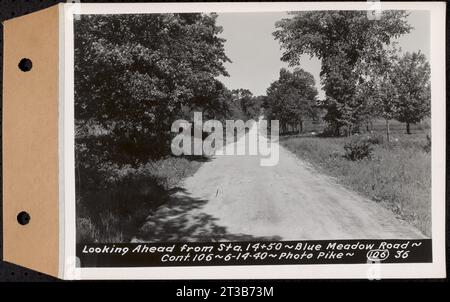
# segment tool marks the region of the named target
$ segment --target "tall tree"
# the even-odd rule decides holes
[[[397,111],[398,90],[396,83],[396,76],[395,72],[398,61],[398,55],[399,49],[393,44],[392,46],[381,50],[378,53],[377,60],[372,61],[368,64],[363,60],[358,67],[361,70],[357,73],[361,75],[360,80],[356,87],[357,87],[356,99],[359,99],[363,105],[359,116],[365,118],[381,118],[385,120],[386,126],[386,133],[387,141],[390,141],[390,121],[396,117]]]
[[[294,12],[292,18],[283,19],[276,24],[277,29],[274,33],[275,38],[279,40],[284,51],[282,60],[288,62],[292,66],[300,65],[300,58],[305,54],[316,57],[322,61],[321,79],[327,96],[322,105],[328,110],[324,119],[334,127],[337,136],[342,126],[350,127],[361,120],[358,115],[362,105],[355,97],[357,91],[356,86],[360,80],[360,76],[357,72],[357,66],[363,59],[368,64],[373,60],[377,59],[380,50],[401,35],[409,32],[411,28],[406,21],[407,12],[401,11],[384,11],[379,20],[370,20],[365,11],[316,11],[312,12]]]
[[[430,71],[430,67],[425,55],[419,52],[412,53],[406,53],[399,61],[396,67],[394,80],[398,91],[396,120],[406,123],[406,130],[407,134],[410,134],[410,124],[419,122],[424,118],[430,115],[431,103]]]
[[[287,132],[288,125],[296,129],[299,125],[299,131],[303,131],[303,121],[308,117],[314,118],[317,92],[314,79],[312,75],[302,69],[297,69],[293,72],[283,68],[280,71],[279,79],[271,84],[267,91],[267,98],[265,107],[269,109],[270,115],[269,119],[275,119],[279,120],[282,133]]]
[[[145,14],[123,15],[84,15],[74,23],[75,29],[75,111],[77,126],[85,125],[87,121],[101,125],[111,130],[113,146],[118,146],[117,141],[125,142],[128,151],[138,156],[158,155],[164,152],[160,146],[169,148],[170,128],[172,122],[184,116],[183,108],[191,107],[212,108],[211,102],[217,102],[224,91],[223,85],[215,79],[220,75],[227,75],[224,64],[228,59],[224,50],[224,40],[218,36],[222,29],[216,25],[216,15],[212,14],[188,13],[190,14]],[[106,152],[111,146],[103,148],[102,154],[119,154],[127,152]],[[98,142],[92,145],[102,145]]]

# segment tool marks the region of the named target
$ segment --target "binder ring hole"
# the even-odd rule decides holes
[[[30,221],[31,217],[30,216],[27,212],[23,211],[17,215],[17,220],[20,225],[27,225]]]
[[[27,58],[22,58],[18,65],[18,66],[21,71],[26,72],[30,71],[32,69],[32,65],[33,65],[31,60]]]

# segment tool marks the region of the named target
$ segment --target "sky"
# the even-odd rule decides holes
[[[271,13],[219,13],[217,23],[224,28],[220,36],[226,39],[225,50],[232,63],[227,63],[226,67],[230,76],[218,78],[230,89],[244,88],[248,89],[255,95],[265,95],[267,89],[271,83],[278,79],[280,68],[289,66],[280,60],[282,53],[279,42],[271,35],[275,30],[275,22],[282,19],[291,17],[287,13],[279,12]],[[408,17],[408,21],[414,28],[410,33],[401,37],[398,42],[403,52],[421,51],[429,58],[430,48],[430,19],[428,11],[412,11]],[[302,68],[314,76],[320,99],[325,95],[320,86],[320,80],[319,76],[321,65],[319,60],[305,55],[301,61]]]

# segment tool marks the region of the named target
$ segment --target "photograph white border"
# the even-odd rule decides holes
[[[161,267],[121,268],[76,268],[76,239],[74,145],[74,44],[73,22],[74,16],[81,14],[121,14],[187,12],[267,12],[321,10],[373,10],[373,2],[286,2],[234,3],[168,3],[60,4],[60,60],[64,63],[60,64],[60,192],[60,277],[64,279],[318,279],[322,278],[333,279],[367,279],[372,277],[374,268],[378,277],[382,279],[401,278],[442,278],[446,277],[445,252],[445,206],[446,122],[445,16],[446,2],[380,2],[381,10],[425,10],[430,12],[430,59],[432,87],[431,91],[432,101],[431,119],[432,137],[432,247],[433,263],[380,264],[375,266],[371,264],[282,265]]]

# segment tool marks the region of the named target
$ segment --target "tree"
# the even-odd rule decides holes
[[[412,53],[407,53],[401,58],[396,66],[394,73],[395,75],[393,79],[398,91],[398,96],[396,105],[397,109],[396,120],[406,123],[406,133],[410,135],[410,124],[419,122],[424,118],[430,115],[431,103],[430,71],[430,67],[423,53],[417,52]]]
[[[386,127],[387,139],[389,142],[389,121],[395,119],[406,123],[406,132],[410,135],[410,128],[409,124],[418,122],[430,114],[430,67],[424,55],[420,53],[407,53],[402,57],[400,57],[398,48],[395,47],[383,50],[379,60],[369,66],[364,65],[364,82],[359,87],[357,97],[366,100],[366,109],[375,117],[380,117],[386,120]]]
[[[259,117],[263,115],[264,107],[263,109],[267,96],[262,95],[260,96],[254,96],[251,101],[251,103],[247,108],[247,115],[248,117],[253,119],[258,120]]]
[[[99,141],[99,138],[90,137],[90,146],[99,146],[101,156],[128,154],[133,160],[150,156],[159,156],[165,153],[169,147],[171,123],[177,119],[186,117],[186,108],[208,108],[211,116],[219,111],[221,104],[215,106],[211,103],[223,101],[224,87],[216,78],[221,75],[227,75],[224,64],[228,59],[224,50],[224,40],[218,36],[222,29],[216,25],[216,14],[190,13],[188,14],[144,14],[122,15],[84,15],[75,21],[75,108],[76,126],[80,128],[89,123],[98,124],[109,132],[110,141]],[[126,148],[118,152],[110,152],[118,147]]]
[[[232,101],[234,105],[235,107],[236,105],[236,111],[239,111],[239,114],[235,116],[242,120],[247,119],[248,119],[249,115],[249,110],[251,109],[252,101],[254,97],[251,91],[247,89],[235,89],[231,91],[232,95]]]
[[[378,54],[377,59],[368,64],[363,61],[358,67],[360,70],[361,79],[357,85],[356,99],[359,99],[363,105],[360,114],[361,117],[371,118],[376,117],[385,119],[386,124],[386,133],[387,141],[390,142],[390,121],[396,117],[397,109],[398,90],[396,84],[396,79],[395,70],[398,60],[398,50],[395,44],[389,48],[381,49]]]
[[[233,96],[234,104],[240,108],[242,119],[257,119],[261,114],[261,109],[263,102],[263,96],[254,96],[250,90],[246,89],[235,89],[231,91]]]
[[[390,140],[390,120],[394,119],[397,112],[396,101],[398,97],[398,92],[397,88],[394,83],[392,78],[392,74],[386,73],[386,76],[383,76],[373,81],[367,83],[372,86],[372,89],[370,90],[371,96],[369,100],[371,103],[370,107],[373,108],[373,115],[380,117],[384,119],[386,123],[386,136],[388,143]]]
[[[312,12],[294,12],[292,18],[283,19],[276,24],[277,29],[274,33],[275,38],[279,40],[284,51],[281,60],[288,62],[292,66],[299,66],[302,55],[307,54],[311,56],[315,56],[322,61],[321,79],[326,94],[326,98],[322,105],[328,110],[324,118],[335,130],[337,136],[340,132],[340,128],[344,126],[351,127],[360,121],[359,113],[363,104],[356,100],[355,96],[357,92],[356,86],[360,80],[357,67],[363,59],[366,64],[378,59],[379,52],[395,38],[410,31],[411,27],[406,22],[407,13],[403,11],[384,11],[379,20],[369,20],[365,11],[316,11]]]
[[[315,113],[315,104],[317,93],[313,76],[302,69],[296,69],[293,73],[284,68],[280,70],[279,79],[271,84],[267,91],[267,98],[265,107],[269,109],[270,115],[269,119],[274,119],[279,120],[282,133],[287,132],[290,125],[295,131],[299,125],[300,131],[303,131],[303,121],[308,117],[314,117]]]

